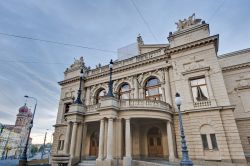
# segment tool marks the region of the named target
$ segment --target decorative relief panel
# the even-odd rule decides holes
[[[240,76],[240,79],[236,80],[237,84],[237,87],[235,89],[239,90],[246,89],[250,89],[250,78],[244,78],[244,76]]]

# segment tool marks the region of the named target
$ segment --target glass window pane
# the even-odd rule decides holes
[[[128,84],[125,84],[121,87],[120,92],[125,92],[130,90],[130,88]]]
[[[201,134],[202,141],[203,147],[204,149],[208,149],[208,144],[206,134]]]
[[[150,96],[154,95],[158,95],[159,93],[159,88],[151,88],[153,89],[148,89],[148,90]]]
[[[210,134],[210,136],[212,144],[212,148],[214,149],[218,149],[217,142],[215,134]]]
[[[100,91],[98,95],[100,97],[105,96],[105,90],[104,89]]]
[[[195,86],[198,85],[198,81],[196,80],[191,80],[191,86]]]
[[[159,84],[159,83],[158,79],[154,78],[147,81],[149,82],[146,83],[146,87],[155,86]]]
[[[123,99],[129,99],[129,93],[126,93],[122,94],[120,98]]]
[[[152,137],[150,139],[150,146],[154,146],[154,141]]]
[[[197,80],[198,84],[198,85],[207,84],[205,82],[205,78],[202,78]]]

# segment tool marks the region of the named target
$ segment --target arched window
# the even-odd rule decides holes
[[[160,84],[158,79],[156,78],[152,78],[148,80],[145,85],[145,97],[146,99],[155,100],[160,100],[161,94]]]
[[[119,99],[129,99],[130,97],[130,88],[129,84],[126,83],[122,85],[119,90]]]
[[[99,101],[102,97],[106,95],[106,93],[105,89],[101,89],[101,91],[100,89],[96,96],[96,104],[100,102]]]

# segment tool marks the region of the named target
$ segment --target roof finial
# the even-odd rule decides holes
[[[137,39],[137,43],[141,45],[145,44],[144,43],[142,38],[139,32]]]

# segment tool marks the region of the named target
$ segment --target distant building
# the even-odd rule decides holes
[[[250,162],[250,48],[218,56],[219,35],[210,35],[209,24],[197,19],[193,15],[186,19],[178,21],[176,32],[170,32],[166,44],[144,44],[140,35],[137,39],[137,45],[122,49],[118,60],[114,61],[112,78],[114,97],[105,96],[109,90],[108,84],[110,77],[108,64],[95,69],[89,70],[85,65],[83,58],[74,62],[64,73],[64,79],[58,83],[61,85],[61,93],[53,142],[52,153],[52,161],[53,165],[61,164],[67,162],[71,165],[77,164],[84,165],[91,163],[98,166],[105,166],[158,165],[146,163],[147,160],[157,159],[175,162],[182,158],[182,151],[179,127],[178,111],[175,101],[176,92],[180,93],[182,100],[181,110],[183,115],[183,124],[190,158],[198,165],[224,165],[231,166],[239,164],[247,165],[247,158]],[[79,73],[82,68],[84,72],[84,78],[82,82],[82,93],[81,97],[83,104],[73,103],[72,99],[77,97],[80,81]],[[135,55],[136,53],[140,54],[130,58],[129,54]],[[85,160],[97,159],[91,162]],[[135,47],[139,49],[134,51]]]
[[[20,108],[18,113],[16,119],[15,125],[2,124],[2,132],[0,135],[0,154],[2,159],[9,158],[19,158],[25,146],[28,134],[28,126],[30,122],[32,117],[32,113],[25,104],[25,105]],[[30,146],[33,138],[29,138],[28,155],[27,153],[28,157],[30,153]]]

